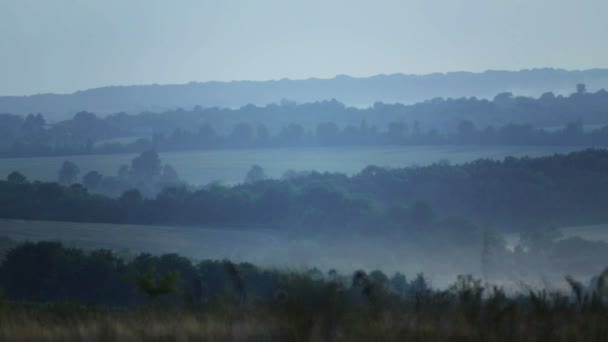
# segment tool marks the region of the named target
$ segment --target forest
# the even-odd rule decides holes
[[[589,93],[584,84],[579,84],[575,92],[568,96],[555,95],[549,91],[538,98],[515,96],[511,93],[500,93],[491,100],[472,98],[445,99],[439,98],[411,105],[378,103],[366,108],[348,107],[336,100],[299,104],[287,101],[263,106],[246,105],[237,109],[195,107],[190,110],[179,109],[160,113],[145,112],[138,114],[117,113],[102,117],[86,111],[76,113],[72,119],[49,124],[41,113],[24,116],[5,114],[0,115],[0,157],[17,157],[84,154],[139,153],[145,150],[170,151],[249,148],[331,146],[422,145],[533,145],[608,146],[608,123],[605,119],[608,111],[608,93],[603,89]]]
[[[99,194],[100,188],[89,189],[70,173],[69,162],[64,164],[64,183],[29,181],[20,173],[13,173],[0,183],[0,217],[7,218],[122,223],[161,224],[232,224],[237,223],[326,227],[372,226],[385,222],[398,225],[419,224],[432,221],[435,211],[445,216],[460,215],[478,223],[500,229],[516,230],[531,225],[583,225],[603,223],[608,217],[605,209],[608,199],[608,151],[601,149],[589,149],[583,151],[537,158],[507,158],[501,161],[483,159],[457,166],[443,161],[426,167],[386,168],[370,166],[352,176],[330,173],[289,172],[281,179],[266,179],[261,166],[253,166],[243,183],[231,187],[214,183],[201,187],[193,187],[176,181],[162,188],[162,179],[167,177],[157,155],[152,151],[142,153],[125,171],[125,191],[115,197]],[[143,192],[128,184],[139,185],[144,190],[161,183],[159,192]],[[97,186],[103,183],[104,175],[97,174]]]

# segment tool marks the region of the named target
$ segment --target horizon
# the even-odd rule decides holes
[[[116,84],[109,84],[86,88],[78,89],[68,92],[49,92],[9,95],[0,94],[0,97],[26,97],[52,95],[70,95],[100,89],[157,86],[183,86],[193,84],[226,83],[237,83],[244,82],[259,83],[289,81],[297,81],[320,80],[325,81],[340,78],[367,79],[377,77],[389,77],[393,76],[414,77],[423,77],[435,75],[462,74],[469,74],[480,75],[493,72],[516,73],[549,70],[553,71],[576,72],[601,71],[608,71],[608,68],[597,67],[578,69],[572,69],[557,67],[530,67],[532,68],[514,69],[487,69],[476,71],[461,70],[447,71],[440,71],[424,73],[408,73],[402,72],[384,73],[380,73],[360,76],[347,74],[337,74],[326,77],[314,76],[302,78],[292,78],[286,77],[263,79],[241,79],[219,80],[214,79],[210,80],[193,80],[180,83],[160,83],[156,82],[152,83]]]
[[[0,3],[0,52],[5,60],[0,66],[0,94],[20,96],[24,94],[67,93],[110,85],[145,84],[183,84],[196,80],[200,82],[216,81],[324,78],[345,74],[357,77],[391,73],[422,74],[463,70],[478,72],[489,69],[518,70],[537,66],[570,69],[608,68],[608,54],[603,35],[608,29],[602,14],[608,12],[608,3],[599,0],[571,1],[540,0],[532,2],[520,0],[501,3],[472,0],[453,2],[411,0],[406,2],[389,0],[377,3],[347,1],[287,3],[278,0],[221,2],[184,0],[168,3],[160,1],[132,1],[76,2],[67,0],[45,1],[30,0]]]

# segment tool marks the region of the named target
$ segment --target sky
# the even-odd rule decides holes
[[[0,95],[26,95],[40,93],[67,93],[106,85],[167,84],[209,81],[322,78],[343,74],[362,76],[397,73],[420,74],[455,71],[512,70],[546,67],[573,69],[608,68],[608,19],[608,0],[417,0],[386,1],[278,0],[0,0]]]

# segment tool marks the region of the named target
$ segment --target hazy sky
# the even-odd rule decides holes
[[[550,66],[571,69],[608,67],[608,0],[487,0],[315,1],[260,0],[238,1],[168,0],[164,1],[144,0],[0,0],[0,95],[19,95],[43,92],[69,92],[103,85],[165,83],[183,83],[191,81],[331,77],[337,74],[364,76],[381,73],[425,73],[461,70],[516,69]]]

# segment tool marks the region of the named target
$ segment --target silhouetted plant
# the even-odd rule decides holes
[[[247,295],[244,282],[235,264],[228,260],[224,260],[224,266],[228,274],[236,292],[237,292],[239,304],[241,306],[245,305],[247,299]]]
[[[173,293],[177,291],[177,286],[180,280],[179,272],[171,272],[159,277],[156,273],[153,266],[151,267],[148,273],[142,274],[136,276],[135,283],[139,291],[146,295],[150,300],[154,302],[161,296]]]

